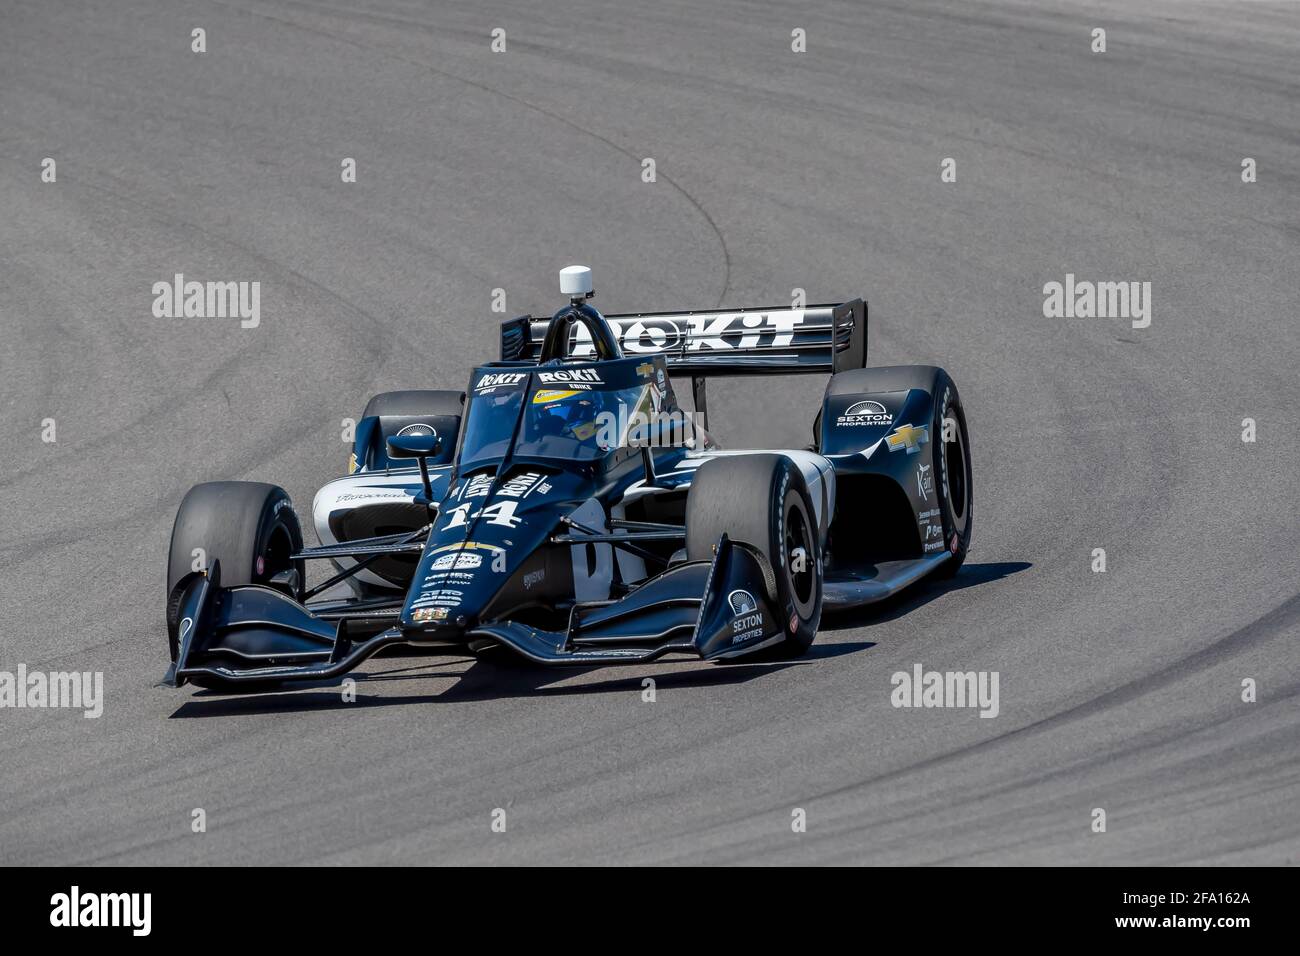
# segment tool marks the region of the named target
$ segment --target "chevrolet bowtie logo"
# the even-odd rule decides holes
[[[904,448],[910,454],[920,451],[920,446],[928,441],[928,426],[915,427],[911,425],[901,425],[885,439],[891,452]]]
[[[654,371],[654,365],[648,362],[637,366],[636,370],[637,374],[643,377],[649,377]]]

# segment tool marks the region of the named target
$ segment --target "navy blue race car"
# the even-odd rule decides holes
[[[376,395],[357,424],[349,472],[317,493],[312,512],[319,546],[307,547],[289,496],[278,486],[253,482],[209,482],[193,487],[180,504],[170,543],[167,610],[172,686],[240,687],[337,677],[385,647],[440,645],[477,652],[502,646],[542,665],[642,662],[677,653],[714,661],[761,651],[800,655],[812,644],[823,612],[879,601],[928,574],[952,575],[961,566],[971,541],[972,486],[967,422],[956,387],[944,369],[925,366],[867,367],[867,307],[862,300],[808,307],[602,316],[591,304],[590,269],[569,266],[560,277],[570,303],[549,318],[524,316],[502,324],[500,360],[474,368],[467,391],[409,390]],[[712,375],[830,375],[807,449],[724,451],[708,429],[706,383]],[[331,574],[309,587],[304,563],[329,561]],[[691,380],[692,409],[679,405],[672,378]]]

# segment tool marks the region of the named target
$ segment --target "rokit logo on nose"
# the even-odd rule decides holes
[[[149,936],[151,929],[151,893],[82,893],[77,885],[73,885],[69,893],[56,893],[51,898],[50,924],[55,927],[75,928],[80,927],[130,927],[134,936]]]
[[[516,386],[526,378],[526,373],[487,373],[482,375],[474,387],[475,392],[481,394],[490,392],[502,387],[509,387]]]
[[[565,384],[579,388],[588,387],[593,384],[601,384],[602,380],[598,372],[594,369],[573,369],[569,370],[547,371],[538,373],[538,380],[543,384]]]
[[[537,381],[545,385],[562,384],[572,387],[588,389],[593,385],[603,384],[597,369],[570,369],[536,372]],[[516,387],[528,377],[526,373],[505,372],[501,373],[484,373],[473,386],[476,394],[490,393],[498,389]]]

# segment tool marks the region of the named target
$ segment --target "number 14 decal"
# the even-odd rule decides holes
[[[517,501],[505,500],[488,505],[475,514],[471,514],[474,502],[466,502],[455,507],[448,512],[450,520],[443,526],[443,530],[464,526],[470,521],[483,518],[490,524],[498,525],[513,529],[519,526],[523,519],[515,515]]]

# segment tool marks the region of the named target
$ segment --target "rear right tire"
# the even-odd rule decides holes
[[[954,383],[945,371],[936,382],[933,454],[945,540],[954,557],[935,572],[938,577],[950,577],[956,574],[965,561],[971,541],[973,501],[969,436],[964,411]]]
[[[459,417],[464,413],[465,393],[460,391],[428,389],[409,389],[376,394],[368,402],[363,412],[363,417],[374,416],[388,416],[401,417],[421,415]]]
[[[430,464],[442,464],[451,460],[454,454],[466,400],[465,393],[460,391],[428,389],[411,389],[376,394],[366,404],[362,417],[376,417],[380,419],[378,434],[373,437],[369,448],[353,450],[357,458],[356,465],[376,469],[388,464],[386,445],[387,439],[412,429],[425,434],[431,432],[439,436],[442,442],[442,451],[430,460]],[[412,462],[404,460],[396,463],[404,468]]]

